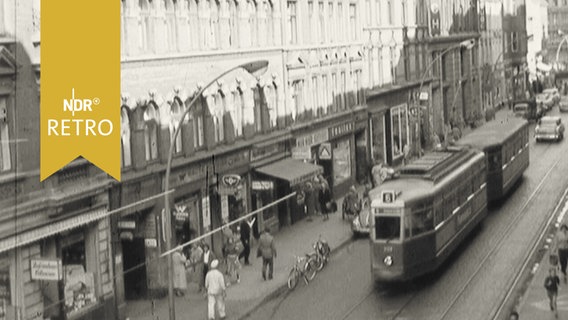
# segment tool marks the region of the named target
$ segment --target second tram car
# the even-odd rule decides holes
[[[529,126],[527,120],[516,118],[499,121],[494,121],[486,124],[460,139],[457,143],[459,145],[467,145],[476,148],[485,152],[487,164],[487,184],[488,200],[493,201],[503,198],[521,177],[529,165]]]
[[[441,264],[476,225],[480,223],[487,214],[486,165],[485,156],[483,152],[465,146],[448,148],[443,151],[435,151],[427,154],[403,167],[397,179],[387,181],[370,192],[372,216],[370,237],[371,245],[371,269],[375,281],[405,281],[430,272]]]

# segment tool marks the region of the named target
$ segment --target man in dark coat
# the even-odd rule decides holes
[[[244,264],[246,265],[250,265],[249,259],[250,251],[250,246],[251,228],[247,220],[242,220],[239,227],[240,231],[240,238],[243,245],[243,250],[240,254],[239,256],[239,260],[243,258],[244,258]]]

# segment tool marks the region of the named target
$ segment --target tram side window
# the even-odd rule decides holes
[[[392,216],[379,216],[375,218],[375,231],[376,239],[381,240],[391,240],[400,239],[400,217]]]
[[[410,219],[409,219],[411,231],[411,236],[416,236],[429,231],[433,230],[434,224],[433,214],[431,209],[424,209],[412,213]]]

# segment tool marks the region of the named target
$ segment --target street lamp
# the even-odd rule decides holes
[[[166,227],[164,231],[166,234],[166,251],[169,252],[172,246],[171,216],[169,198],[169,185],[172,161],[176,139],[179,134],[181,127],[181,125],[178,125],[173,135],[169,149],[166,170],[164,185],[165,216],[164,218]],[[222,77],[233,71],[241,68],[254,75],[255,76],[260,76],[266,72],[268,65],[268,61],[264,60],[259,60],[236,66],[224,72],[212,80],[206,85],[202,87],[198,93],[193,98],[190,102],[178,122],[181,124],[192,109],[192,107],[201,96],[204,91]],[[172,254],[168,254],[167,258],[168,290],[169,316],[170,320],[176,320],[175,307],[175,303],[173,289],[173,263]]]
[[[564,34],[565,33],[561,30],[558,30],[558,34],[561,36],[563,36],[563,38],[559,44],[557,48],[556,55],[555,63],[557,68],[558,68],[558,63],[560,50],[563,43],[567,41],[568,41],[568,36]]]
[[[422,94],[422,90],[425,78],[429,73],[432,67],[436,61],[440,59],[448,52],[454,49],[459,48],[464,48],[468,50],[472,49],[475,45],[475,39],[469,39],[453,45],[449,47],[444,50],[434,59],[429,63],[422,74],[418,94],[419,92],[419,97],[418,101],[418,105],[416,105],[411,109],[417,110],[418,118],[418,127],[419,137],[422,134],[421,132],[422,128],[421,121],[422,120],[421,113],[422,108],[419,104],[421,99],[420,96]],[[420,150],[422,149],[420,137],[418,139],[417,143],[419,152],[420,155]],[[443,79],[441,74],[440,76],[440,82],[442,83]]]

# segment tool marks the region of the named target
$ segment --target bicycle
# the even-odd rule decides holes
[[[308,285],[310,281],[314,279],[317,272],[316,262],[311,255],[305,255],[304,257],[296,256],[296,261],[291,270],[288,278],[287,285],[290,290],[294,289],[299,281],[300,277],[303,278],[304,282]]]
[[[316,262],[316,267],[317,271],[321,271],[330,259],[331,250],[326,240],[325,241],[320,234],[318,239],[312,246],[315,251],[311,256]]]

